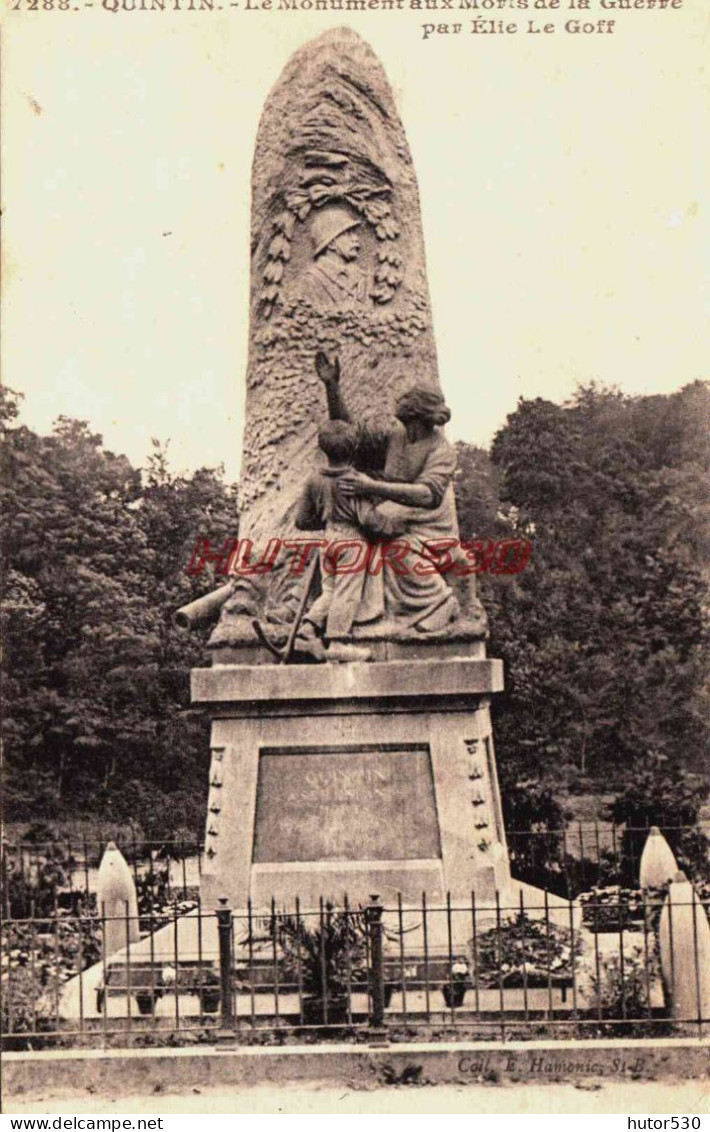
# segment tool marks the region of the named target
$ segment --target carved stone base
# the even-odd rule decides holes
[[[485,901],[509,890],[510,878],[489,715],[489,695],[502,689],[502,663],[495,660],[442,658],[413,664],[405,659],[371,664],[266,666],[232,665],[192,670],[192,703],[206,705],[212,713],[212,758],[202,899],[207,908],[226,895],[234,908],[244,908],[249,897],[257,908],[267,907],[273,896],[281,907],[300,897],[302,908],[317,906],[322,896],[341,904],[344,892],[357,904],[376,892],[388,903],[400,893],[405,904],[418,904],[423,890],[431,900],[444,901],[447,891],[468,901],[472,892]]]
[[[368,648],[371,661],[396,660],[426,660],[442,658],[455,658],[486,659],[487,626],[479,619],[464,617],[436,633],[423,633],[414,628],[395,630],[391,622],[355,627],[352,636],[353,643]],[[274,655],[258,641],[250,618],[244,617],[237,621],[223,622],[215,632],[209,646],[210,660],[215,665],[274,665]],[[288,635],[289,626],[265,623],[264,628],[276,645],[283,646]],[[295,657],[301,664],[316,663],[309,657],[305,655]]]

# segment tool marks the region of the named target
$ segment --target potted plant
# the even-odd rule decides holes
[[[201,1012],[205,1014],[214,1014],[219,1011],[221,999],[221,987],[220,978],[216,971],[210,968],[202,968],[195,973],[195,978],[191,992],[199,995]]]
[[[206,1014],[215,1014],[219,1009],[221,998],[221,986],[219,974],[210,966],[187,967],[177,971],[173,968],[164,968],[161,974],[162,985],[174,988],[176,981],[178,989],[199,997],[201,1013]]]
[[[162,996],[162,991],[157,989],[154,991],[140,991],[135,994],[139,1012],[142,1016],[153,1015],[156,1003]]]
[[[149,985],[141,985],[136,991],[136,999],[140,1015],[153,1015],[157,1003],[167,991],[171,991],[174,987],[177,977],[177,971],[170,963],[156,973],[147,970],[140,973],[141,982]]]
[[[449,980],[443,985],[442,990],[445,1003],[450,1008],[460,1007],[463,1003],[468,984],[469,968],[467,961],[461,956],[452,962]]]
[[[366,959],[367,930],[363,913],[336,909],[328,903],[315,921],[287,914],[274,914],[269,922],[269,935],[276,943],[281,953],[280,973],[284,982],[297,986],[302,990],[301,1007],[303,1025],[344,1025],[348,1022],[349,994],[355,982],[362,983]]]

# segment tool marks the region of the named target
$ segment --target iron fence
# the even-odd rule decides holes
[[[414,904],[399,897],[383,905],[376,897],[363,906],[322,900],[317,908],[229,908],[163,912],[138,917],[86,909],[79,915],[58,908],[49,916],[6,920],[2,938],[2,1027],[4,1048],[36,1048],[58,1044],[154,1044],[186,1041],[289,1042],[336,1036],[355,1040],[452,1035],[467,1039],[522,1036],[645,1036],[678,1032],[708,1033],[710,1020],[710,930],[704,905],[688,884],[575,902],[519,888],[515,896],[431,901],[424,894]]]
[[[100,861],[111,838],[78,839],[58,837],[51,840],[3,840],[0,856],[0,878],[3,914],[7,917],[31,918],[51,912],[56,903],[60,909],[75,911],[95,898]],[[146,910],[178,901],[194,900],[199,892],[204,846],[200,841],[146,841],[136,837],[118,838],[114,840],[131,868],[140,903]]]
[[[633,885],[637,880],[640,857],[651,826],[629,826],[597,821],[570,823],[558,829],[508,830],[506,834],[512,872],[515,878],[569,899],[602,885]],[[51,913],[55,903],[62,909],[76,912],[94,897],[99,863],[110,839],[109,832],[101,838],[58,837],[52,840],[4,842],[0,856],[0,882],[3,914],[7,917],[30,918]],[[147,912],[157,906],[170,907],[176,902],[196,902],[199,892],[204,844],[198,840],[147,841],[134,834],[113,839],[132,869],[141,910]],[[661,830],[677,856],[680,866],[695,873],[707,866],[709,822],[690,826],[664,826]]]

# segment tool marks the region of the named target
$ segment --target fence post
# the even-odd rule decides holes
[[[382,922],[383,910],[378,894],[372,894],[366,910],[366,920],[369,934],[371,963],[370,970],[370,983],[372,1006],[369,1029],[371,1041],[379,1042],[386,1040],[387,1032],[384,1022],[385,1000],[383,954],[383,926]]]
[[[233,965],[232,944],[232,911],[225,896],[219,899],[220,906],[216,910],[219,946],[220,977],[221,995],[221,1030],[232,1030],[234,1025],[234,1015],[232,985],[232,969]]]
[[[0,846],[0,867],[2,891],[2,913],[3,917],[6,922],[10,919],[10,892],[9,877],[7,865],[7,851],[4,841]]]

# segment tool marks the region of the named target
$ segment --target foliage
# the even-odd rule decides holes
[[[169,863],[151,862],[147,870],[138,872],[136,883],[136,895],[139,915],[143,916],[149,914],[157,908],[168,906],[171,900]]]
[[[51,1031],[56,1028],[59,1014],[59,1003],[62,985],[83,970],[97,962],[101,955],[100,921],[94,908],[88,903],[80,915],[66,915],[59,911],[45,920],[4,922],[0,947],[0,962],[2,966],[2,1029],[12,1047],[17,1035]]]
[[[642,930],[646,907],[643,893],[639,890],[615,885],[597,886],[581,894],[579,900],[582,909],[584,926],[594,932],[619,932],[623,930]]]
[[[660,1036],[661,1032],[658,1027],[638,1022],[643,1018],[651,1016],[650,988],[658,977],[658,961],[654,953],[646,954],[642,946],[638,945],[625,951],[623,957],[617,953],[601,955],[599,970],[591,975],[592,994],[588,1006],[602,1024],[595,1028],[595,1036],[606,1036],[620,1038],[631,1036],[642,1036],[648,1028],[649,1036]],[[628,1024],[622,1026],[611,1024],[629,1020]]]
[[[537,885],[559,893],[564,893],[566,883],[561,863],[565,813],[546,783],[527,778],[513,777],[512,781],[502,775],[502,790],[505,825],[510,832],[509,847],[511,864],[517,876]]]
[[[186,915],[197,907],[197,895],[195,891],[188,896],[189,890],[179,895],[174,892],[170,883],[170,869],[169,862],[163,863],[152,861],[146,871],[139,869],[136,882],[136,894],[141,933],[154,932],[179,916]]]
[[[478,586],[491,623],[490,652],[505,661],[506,689],[492,703],[505,816],[509,828],[545,833],[546,860],[532,860],[522,837],[515,842],[516,868],[561,890],[558,830],[564,825],[557,797],[575,789],[615,791],[617,821],[660,824],[682,863],[697,878],[707,872],[707,844],[700,835],[674,842],[670,826],[694,823],[708,765],[707,584],[710,543],[710,388],[698,381],[669,396],[631,397],[593,385],[580,389],[568,404],[522,399],[494,439],[491,453],[460,443],[456,490],[463,537],[526,537],[534,543],[531,562],[519,576],[481,576]],[[209,468],[184,476],[170,472],[166,449],[157,443],[143,470],[107,450],[85,422],[59,418],[51,435],[42,437],[20,423],[17,396],[4,389],[0,397],[0,474],[6,487],[0,530],[3,551],[4,719],[6,816],[10,819],[68,818],[86,813],[144,828],[154,837],[202,833],[207,775],[207,722],[189,706],[188,668],[203,663],[204,632],[186,635],[173,627],[172,611],[219,582],[208,572],[190,578],[185,569],[198,536],[221,546],[236,530],[236,490]],[[628,835],[629,868],[639,853]]]
[[[40,974],[27,964],[21,964],[13,957],[16,967],[11,974],[3,970],[2,981],[2,1000],[0,1004],[0,1030],[2,1034],[1,1049],[10,1050],[36,1048],[41,1042],[37,1042],[36,1034],[44,1032],[49,1033],[54,1027],[54,1013],[50,990]]]
[[[189,710],[189,667],[204,663],[202,637],[182,633],[171,622],[175,609],[210,588],[211,577],[190,578],[185,570],[196,538],[208,537],[217,544],[236,534],[235,490],[224,484],[219,470],[202,469],[189,476],[174,475],[168,468],[166,450],[157,443],[143,471],[106,449],[85,422],[59,418],[51,436],[41,437],[17,422],[17,396],[3,389],[0,398],[0,473],[6,488],[0,528],[3,556],[1,625],[5,644],[2,676],[6,709],[2,726],[6,753],[5,790],[8,819],[63,818],[87,812],[112,820],[129,819],[160,837],[186,825],[196,834],[203,822],[208,750],[205,721]]]
[[[692,878],[710,879],[710,863],[708,859],[708,839],[700,828],[692,828],[698,820],[700,808],[707,794],[707,784],[698,773],[693,773],[661,753],[654,752],[627,783],[611,805],[609,816],[616,822],[626,824],[622,845],[622,849],[631,879],[637,878],[639,860],[651,825],[659,826],[675,855],[680,869],[685,869]]]
[[[139,906],[139,923],[141,934],[148,933],[153,933],[180,917],[187,915],[199,905],[196,897],[190,897],[181,899],[173,895],[161,903],[149,904],[142,912]]]
[[[495,987],[546,986],[549,979],[555,981],[571,979],[573,967],[581,951],[581,941],[569,931],[547,920],[535,920],[520,911],[512,918],[480,934],[470,945],[473,969],[477,975],[479,987]]]
[[[657,755],[673,774],[683,767],[707,778],[708,723],[706,594],[710,543],[710,386],[696,382],[669,396],[633,398],[594,385],[580,389],[568,405],[523,399],[494,439],[491,456],[500,488],[498,505],[488,491],[473,506],[460,491],[462,532],[483,534],[505,520],[510,535],[531,538],[534,553],[526,570],[510,579],[482,576],[479,588],[491,623],[491,652],[506,662],[506,691],[492,705],[504,800],[518,784],[532,780],[564,790],[625,789]],[[658,797],[665,788],[659,779],[650,789]]]
[[[367,931],[364,913],[336,909],[328,903],[316,924],[310,925],[304,918],[277,913],[269,919],[267,931],[269,938],[277,944],[281,955],[282,978],[289,983],[298,984],[300,978],[305,993],[321,1001],[326,997],[332,1001],[345,995],[357,972],[365,968]]]
[[[69,864],[66,851],[54,830],[43,825],[32,828],[22,841],[30,846],[31,852],[13,852],[11,846],[3,847],[3,860],[5,889],[3,896],[6,910],[11,918],[20,918],[30,915],[36,917],[50,916],[56,907],[59,893],[67,884],[67,868]],[[34,835],[39,833],[41,837],[39,843],[33,847]]]

